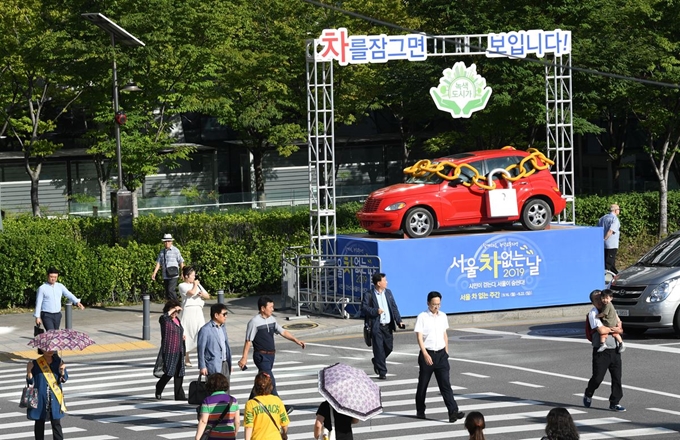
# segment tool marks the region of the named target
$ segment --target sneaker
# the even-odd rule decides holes
[[[291,405],[287,406],[285,406],[286,413],[289,415],[291,413],[295,410],[295,407]]]
[[[451,413],[449,416],[449,423],[454,423],[458,420],[462,419],[465,417],[465,413],[460,411],[459,411],[455,413]]]
[[[378,379],[382,380],[386,380],[387,379],[386,375],[382,374],[381,373],[378,377]]]
[[[373,369],[376,375],[379,375],[379,372],[376,365],[375,364],[375,359],[373,358],[372,357],[371,361],[373,365]]]
[[[607,347],[605,346],[607,345],[603,344],[598,348],[597,352],[600,353],[605,351]]]
[[[423,411],[422,413],[418,413],[416,414],[416,418],[421,419],[426,419],[425,413]]]
[[[609,408],[610,410],[618,412],[625,412],[626,410],[627,409],[619,404],[615,404],[617,405],[610,405]]]
[[[592,398],[587,396],[585,393],[583,396],[583,403],[584,407],[588,408],[591,407],[592,402]]]
[[[625,351],[625,347],[623,343],[620,343],[617,349],[618,353],[623,353]]]

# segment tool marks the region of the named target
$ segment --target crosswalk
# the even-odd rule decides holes
[[[81,440],[148,439],[191,439],[195,437],[196,423],[195,406],[172,400],[172,383],[166,388],[164,400],[157,401],[154,397],[155,378],[151,374],[156,355],[146,352],[136,355],[126,354],[119,359],[80,361],[76,358],[68,359],[70,380],[64,387],[69,416],[61,421],[66,438]],[[354,439],[388,440],[414,438],[422,440],[448,438],[468,438],[462,422],[448,424],[448,415],[434,380],[430,384],[426,401],[428,420],[415,418],[414,398],[418,378],[390,374],[387,381],[376,381],[381,388],[384,412],[370,420],[353,426]],[[513,397],[487,390],[471,390],[458,386],[453,387],[461,412],[480,411],[485,415],[487,428],[483,431],[488,439],[536,440],[543,435],[546,415],[555,403]],[[312,439],[316,408],[322,401],[317,386],[317,374],[320,369],[339,361],[370,371],[370,357],[319,355],[302,358],[281,356],[274,369],[280,396],[287,405],[295,405],[289,428],[289,440]],[[634,424],[625,415],[578,407],[568,407],[585,440],[608,439],[660,439],[680,438],[680,432],[666,427]],[[33,422],[26,419],[26,412],[18,408],[19,395],[24,384],[25,363],[0,365],[0,440],[33,438]],[[243,408],[251,389],[256,368],[250,364],[247,371],[235,371],[231,379],[231,391]],[[195,367],[188,370],[185,379],[185,390],[197,375]],[[532,388],[538,385],[517,381],[515,385]],[[484,378],[488,376],[472,373],[463,373],[473,377]],[[50,426],[47,422],[46,435],[50,438]],[[242,429],[237,438],[244,438]],[[654,411],[669,411],[650,407]]]

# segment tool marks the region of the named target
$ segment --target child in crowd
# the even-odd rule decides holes
[[[617,349],[619,353],[623,352],[625,349],[621,335],[617,333],[611,333],[610,328],[619,326],[619,319],[615,309],[611,303],[613,296],[613,292],[608,289],[602,290],[601,299],[603,305],[597,317],[602,321],[603,325],[597,328],[600,338],[600,346],[597,352],[602,352],[606,349],[605,342],[608,335],[611,334],[618,343],[618,347]]]

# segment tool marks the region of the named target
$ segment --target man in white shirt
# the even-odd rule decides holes
[[[428,310],[419,314],[414,329],[420,349],[418,363],[420,368],[416,396],[416,404],[417,418],[425,420],[425,402],[427,391],[432,374],[434,373],[441,394],[448,411],[450,424],[465,417],[465,413],[460,411],[453,395],[450,382],[450,367],[449,362],[447,329],[449,328],[447,315],[439,312],[442,295],[436,291],[432,291],[427,295]]]

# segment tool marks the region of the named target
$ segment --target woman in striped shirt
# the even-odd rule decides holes
[[[199,409],[198,424],[195,440],[200,440],[207,428],[213,426],[212,430],[207,438],[208,440],[231,439],[236,439],[236,435],[240,427],[240,415],[239,406],[236,398],[228,394],[229,384],[228,378],[220,373],[214,373],[208,377],[206,384],[206,388],[210,395],[206,397]],[[228,404],[229,408],[223,419],[217,424],[218,420]]]

